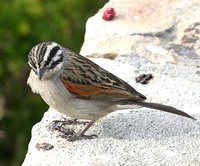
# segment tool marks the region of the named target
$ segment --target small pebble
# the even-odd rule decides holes
[[[141,75],[135,78],[136,82],[138,83],[145,84],[149,83],[149,80],[153,78],[153,75],[151,74],[141,74]]]
[[[40,151],[45,151],[50,150],[54,148],[54,146],[48,143],[37,143],[36,146],[37,150]]]

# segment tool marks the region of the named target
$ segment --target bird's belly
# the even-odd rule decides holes
[[[104,116],[113,111],[111,107],[110,108],[110,103],[103,102],[97,101],[89,100],[78,98],[74,96],[70,93],[65,88],[61,82],[59,82],[59,79],[55,77],[50,79],[51,80],[41,80],[41,82],[32,70],[31,71],[31,72],[27,82],[30,86],[33,92],[35,93],[39,93],[45,102],[51,107],[61,113],[68,116],[73,117],[71,118],[90,120],[96,120]]]
[[[43,85],[41,85],[40,86],[40,92],[39,92],[44,101],[51,107],[57,111],[63,114],[71,117],[76,119],[95,120],[96,120],[106,115],[111,112],[108,110],[108,106],[105,103],[101,102],[83,99],[78,98],[69,93],[62,85],[55,84],[51,81],[48,81],[48,86],[46,81],[44,89],[43,87],[42,89]],[[41,84],[43,84],[44,81],[41,81]],[[47,90],[46,87],[47,87],[49,88]]]

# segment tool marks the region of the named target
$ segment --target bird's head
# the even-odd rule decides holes
[[[46,42],[44,42],[37,45],[33,47],[29,53],[28,58],[28,63],[37,76],[38,76],[39,80],[46,79],[48,79],[55,75],[60,73],[62,69],[63,63],[63,52],[62,47],[58,44],[54,42],[50,41]]]

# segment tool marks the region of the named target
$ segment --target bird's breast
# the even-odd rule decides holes
[[[106,115],[111,112],[105,102],[102,102],[84,99],[78,98],[70,93],[59,80],[59,78],[54,77],[50,79],[46,80],[39,80],[36,74],[32,71],[29,77],[27,82],[30,86],[33,92],[36,93],[40,94],[43,99],[49,106],[65,115],[72,117],[72,118],[90,120],[96,120]]]

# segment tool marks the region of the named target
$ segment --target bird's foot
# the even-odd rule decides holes
[[[54,121],[49,125],[49,129],[52,131],[58,131],[62,133],[64,135],[74,135],[75,133],[75,131],[73,129],[67,128],[63,125],[70,124],[66,121]]]
[[[62,121],[56,120],[51,123],[49,127],[51,131],[55,131],[55,130],[60,132],[62,134],[58,135],[58,136],[72,142],[77,140],[86,139],[91,139],[99,137],[96,135],[85,135],[81,132],[77,132],[77,134],[73,129],[65,127],[65,125],[81,124],[85,124],[84,125],[88,123],[89,122],[81,121],[80,122],[76,120],[74,123],[74,120],[68,120]]]
[[[80,132],[79,132],[77,133],[76,133],[73,135],[63,135],[62,138],[64,138],[68,140],[69,141],[73,142],[78,140],[87,139],[93,139],[99,137],[96,135],[84,135],[80,134]]]

